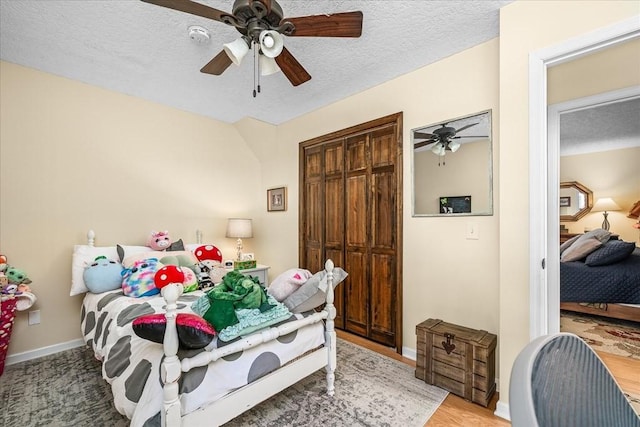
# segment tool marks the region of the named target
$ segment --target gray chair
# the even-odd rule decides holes
[[[540,337],[529,343],[516,358],[512,369],[509,392],[509,402],[512,427],[640,427],[640,418],[635,412],[610,372],[599,357],[584,341],[574,334],[560,333]]]

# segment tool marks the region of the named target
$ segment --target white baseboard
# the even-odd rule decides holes
[[[41,348],[6,356],[5,365],[10,365],[38,358],[74,348],[80,347],[85,345],[83,338],[70,341]]]
[[[408,348],[403,346],[402,349],[402,356],[412,360],[415,361],[416,361],[417,355],[416,350]]]
[[[498,401],[496,405],[496,411],[493,413],[498,417],[511,421],[510,416],[510,411],[509,404],[505,403],[501,401]]]

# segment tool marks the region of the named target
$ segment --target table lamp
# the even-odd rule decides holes
[[[607,218],[608,216],[608,211],[616,211],[621,209],[619,205],[612,200],[614,199],[608,198],[599,198],[594,205],[591,212],[603,212],[604,220],[602,224],[601,228],[605,230],[609,230],[610,224]]]
[[[252,238],[252,219],[236,218],[229,218],[228,221],[226,233],[226,237],[231,238],[237,238],[237,261],[241,261],[242,255],[242,247],[243,249],[242,240],[244,238]]]

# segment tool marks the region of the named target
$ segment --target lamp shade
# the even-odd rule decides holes
[[[259,38],[259,43],[263,54],[268,57],[273,58],[277,57],[282,52],[283,48],[283,44],[284,40],[282,35],[276,31],[272,30],[265,30],[260,33]]]
[[[443,144],[439,143],[435,145],[434,145],[432,149],[431,150],[433,153],[439,156],[444,156],[445,154],[445,148]]]
[[[236,238],[240,239],[245,238],[252,238],[252,219],[236,218],[229,218],[228,221],[226,233],[226,237],[231,238]]]
[[[249,45],[245,39],[241,37],[232,42],[223,45],[223,49],[235,65],[240,65],[243,59],[249,51]]]
[[[621,209],[619,205],[611,198],[599,198],[594,205],[592,209],[593,212],[612,211],[616,211]]]
[[[449,143],[449,148],[452,152],[456,152],[460,147],[461,145],[458,141],[454,141]]]
[[[260,55],[259,60],[260,72],[262,76],[270,75],[276,73],[280,71],[280,69],[275,60],[275,59],[268,57],[264,55]]]

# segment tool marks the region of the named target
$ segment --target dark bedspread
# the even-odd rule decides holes
[[[591,267],[580,261],[560,263],[560,302],[582,302],[619,303],[640,304],[640,249],[636,248],[630,256],[622,261],[611,265]]]

